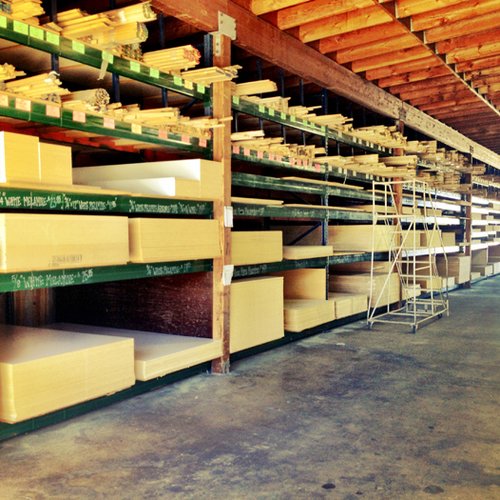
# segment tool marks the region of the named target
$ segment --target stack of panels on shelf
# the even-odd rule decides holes
[[[326,269],[317,269],[305,268],[285,271],[277,274],[284,278],[284,295],[285,299],[312,299],[325,300],[326,296]]]
[[[381,225],[371,225],[362,224],[358,225],[349,225],[329,226],[329,240],[336,251],[372,251],[372,247],[375,252],[387,251],[391,249],[391,243],[395,238],[395,229],[393,226]]]
[[[447,257],[447,262],[444,256],[436,256],[436,263],[440,276],[444,277],[447,275],[454,278],[456,284],[461,284],[470,281],[471,263],[471,257],[464,255],[453,255]],[[446,267],[446,261],[448,265]]]
[[[130,246],[130,258],[132,262],[140,263],[202,259],[209,259],[218,257],[221,253],[219,242],[219,222],[215,220],[177,219],[131,218],[129,222]]]
[[[284,306],[285,330],[292,332],[300,332],[313,327],[327,323],[335,319],[335,312],[331,302],[327,300],[301,299],[286,299]]]
[[[347,317],[367,311],[368,307],[368,296],[363,294],[349,293],[336,292],[334,293],[329,293],[329,301],[333,304],[335,312],[335,318],[339,319]]]
[[[496,245],[498,246],[493,246],[489,248],[488,255],[488,261],[493,267],[493,273],[496,274],[500,273],[500,245]]]
[[[487,265],[473,266],[472,267],[472,272],[476,272],[480,274],[480,276],[487,277],[487,276],[491,276],[493,273],[493,265],[489,264],[485,264]]]
[[[44,143],[39,143],[40,178],[42,183],[58,185],[72,185],[73,181],[72,176],[72,166],[71,147]]]
[[[277,277],[260,277],[258,278],[246,279],[233,281],[230,287],[231,298],[230,303],[230,352],[234,353],[284,337],[283,296],[283,278]]]
[[[283,247],[283,258],[286,260],[296,260],[314,258],[325,257],[333,255],[333,247],[326,245],[288,245]]]
[[[456,233],[452,231],[444,231],[442,232],[441,233],[442,240],[444,247],[456,246]]]
[[[402,266],[404,275],[405,274],[411,287],[412,283],[412,277],[415,276],[415,282],[420,288],[422,292],[439,290],[445,287],[447,282],[446,277],[436,276],[436,256],[432,255],[425,255],[412,258]],[[454,285],[454,280],[452,280],[452,284]]]
[[[420,248],[422,246],[421,243],[424,233],[425,232],[421,230],[411,229],[403,232],[402,237],[402,247],[406,249]]]
[[[97,186],[107,188],[125,190],[130,192],[151,195],[160,195],[188,199],[205,199],[210,200],[221,199],[223,195],[222,170],[222,164],[218,162],[200,159],[152,162],[132,164],[86,167],[75,169],[73,175],[75,183]]]
[[[61,409],[81,402],[113,393],[133,385],[135,381],[134,372],[134,343],[132,339],[82,333],[64,332],[48,329],[2,325],[0,329],[0,421],[14,423]]]
[[[0,214],[0,269],[5,272],[10,272],[87,267],[92,266],[122,265],[129,261],[128,230],[128,217],[112,216],[68,215],[50,214],[30,214]]]
[[[397,273],[393,273],[389,275],[385,273],[374,273],[373,278],[373,287],[371,285],[370,273],[361,273],[357,274],[330,275],[330,292],[343,292],[361,294],[370,296],[371,290],[373,288],[373,296],[371,302],[371,307],[379,307],[394,303],[400,300],[400,280]],[[384,286],[387,280],[387,284],[384,288]]]
[[[231,231],[231,263],[234,265],[246,265],[275,262],[279,262],[283,260],[282,231]]]
[[[440,230],[429,230],[421,232],[421,246],[427,248],[439,248],[443,246],[443,242]]]
[[[0,182],[6,183],[9,182],[24,182],[33,183],[40,182],[39,141],[37,137],[33,136],[2,131],[0,134]]]
[[[145,381],[162,376],[212,360],[222,355],[222,341],[205,338],[165,334],[97,326],[65,323],[55,323],[49,327],[59,330],[133,339],[135,364],[135,378],[140,381]]]

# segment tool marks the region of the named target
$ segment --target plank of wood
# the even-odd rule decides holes
[[[285,300],[284,307],[285,329],[291,332],[300,332],[307,329],[327,323],[335,319],[335,311],[334,306],[331,301],[325,300],[297,299],[295,300]]]
[[[46,143],[39,143],[39,148],[40,182],[57,185],[72,185],[73,181],[72,176],[72,164],[71,147]]]
[[[131,218],[129,222],[130,252],[130,261],[139,263],[156,262],[166,262],[196,259],[209,259],[219,257],[221,252],[218,240],[218,221],[214,220],[176,219],[163,219]]]
[[[283,260],[283,254],[282,231],[231,231],[231,263],[234,265],[248,265],[275,262],[279,262]]]
[[[241,197],[231,196],[231,203],[237,203],[248,204],[272,206],[283,205],[283,200],[266,199],[256,198],[251,198]]]
[[[324,300],[326,296],[325,288],[326,282],[326,269],[314,269],[306,268],[304,269],[297,269],[285,271],[275,274],[284,278],[284,295],[285,299],[315,299]]]
[[[132,339],[82,333],[64,332],[43,328],[35,328],[0,325],[0,420],[9,423],[19,422],[127,388],[134,384],[134,348]]]
[[[362,225],[349,225],[329,226],[329,241],[333,246],[335,250],[340,250],[345,251],[349,250],[356,251],[372,251],[372,244],[375,251],[388,251],[391,247],[391,241],[394,236],[394,228],[390,226],[380,225],[375,226],[375,241],[372,243],[373,238],[372,225],[360,224]]]
[[[300,177],[292,176],[288,176],[281,179],[300,182],[307,183],[323,185],[328,186],[339,187],[348,189],[363,190],[363,187],[342,183],[330,181],[325,181]]]
[[[329,300],[334,304],[336,320],[347,317],[367,311],[368,307],[368,296],[363,294],[340,292],[336,292],[334,293],[329,293]]]
[[[36,183],[40,182],[40,164],[38,148],[38,137],[2,131],[0,134],[0,182],[25,182]]]
[[[283,292],[283,278],[277,277],[262,277],[233,281],[230,287],[231,300],[230,305],[230,349],[231,353],[237,352],[284,337]]]
[[[127,217],[115,216],[107,216],[44,214],[0,214],[0,232],[2,244],[0,256],[0,269],[6,272],[74,268],[110,265],[122,265],[127,263],[129,255],[128,240]]]
[[[333,255],[333,247],[326,245],[287,245],[283,247],[283,258],[286,260],[298,260],[312,258],[325,257]]]
[[[49,324],[49,328],[58,330],[133,339],[134,348],[135,376],[136,380],[145,381],[159,377],[212,360],[220,356],[222,351],[221,341],[212,339],[133,330],[98,326],[66,323]]]

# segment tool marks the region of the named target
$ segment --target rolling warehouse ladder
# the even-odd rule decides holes
[[[447,260],[438,220],[433,209],[433,203],[426,183],[414,180],[408,181],[373,182],[373,226],[371,272],[371,287],[367,320],[370,330],[374,323],[388,323],[408,325],[414,334],[422,323],[433,318],[440,318],[445,313],[449,315],[447,280]],[[375,289],[375,272],[377,263],[374,259],[376,244],[376,227],[379,222],[391,227],[392,231],[387,235],[389,252],[386,274],[382,286]],[[391,296],[391,287],[394,288],[394,272],[399,276],[399,303],[391,309],[390,300],[384,301],[385,297]],[[406,206],[399,211],[395,193],[397,185],[404,185]],[[446,277],[440,277],[436,265],[436,253],[443,253],[446,265]],[[376,194],[383,195],[384,205],[375,205]],[[426,243],[422,248],[421,239]]]

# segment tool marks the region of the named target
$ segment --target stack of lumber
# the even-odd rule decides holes
[[[149,22],[155,20],[157,16],[151,7],[151,1],[146,1],[108,11],[103,14],[113,22],[119,24],[124,24],[136,22]]]
[[[231,283],[230,288],[231,299],[230,304],[230,352],[232,353],[240,351],[284,337],[284,324],[283,277],[260,277],[258,278],[236,280]]]
[[[406,138],[399,132],[395,126],[390,127],[379,125],[380,126],[363,127],[351,130],[350,133],[355,136],[367,141],[389,148],[397,148],[406,149]]]
[[[143,59],[146,64],[150,66],[155,67],[165,72],[184,70],[194,67],[199,64],[200,58],[201,56],[199,51],[191,45],[185,45],[179,47],[157,50],[158,51],[147,52],[143,54]]]
[[[130,262],[142,263],[161,262],[169,262],[200,259],[211,259],[220,256],[221,251],[219,243],[219,224],[217,220],[177,219],[129,218]]]
[[[235,65],[222,68],[218,67],[202,68],[201,69],[185,71],[181,72],[181,76],[186,80],[203,85],[209,85],[216,82],[230,81],[238,76],[238,71],[242,67]]]
[[[422,155],[432,155],[436,154],[437,150],[437,141],[408,141],[406,151],[409,154],[418,154],[421,158],[425,159]]]
[[[344,116],[340,114],[322,115],[317,115],[314,114],[306,116],[308,120],[319,125],[327,126],[329,128],[337,130],[345,131],[349,130],[351,119]]]
[[[5,82],[3,81],[15,79],[19,76],[25,76],[25,72],[23,71],[17,71],[13,65],[6,63],[2,64],[4,65],[0,65],[0,81]]]
[[[295,116],[297,117],[305,120],[312,116],[316,116],[315,114],[311,112],[317,109],[321,109],[321,106],[315,106],[307,107],[300,105],[296,106],[289,106],[288,108],[288,112],[291,116]]]
[[[382,225],[375,226],[364,224],[358,225],[349,225],[329,226],[329,241],[333,246],[336,251],[371,251],[373,246],[374,251],[379,252],[384,251],[388,251],[392,248],[395,237],[395,230],[394,226]]]
[[[416,161],[414,165],[406,159],[402,160],[392,159],[399,157],[381,158],[376,154],[367,154],[349,157],[345,157],[347,161],[344,162],[343,167],[358,172],[366,173],[379,176],[388,177],[414,177],[416,174]]]
[[[127,107],[126,112],[121,113],[121,119],[126,122],[133,123],[137,123],[154,127],[162,127],[177,124],[180,116],[180,110],[176,107],[170,107],[142,110],[137,106]]]
[[[38,24],[37,16],[43,15],[44,11],[41,0],[3,0],[2,3],[7,5],[10,11],[10,14],[14,19],[27,20],[34,23],[34,24]]]
[[[286,260],[297,260],[313,258],[325,257],[333,255],[333,247],[326,245],[287,245],[283,247],[283,258]]]
[[[0,215],[0,240],[2,244],[0,251],[0,269],[4,272],[19,272],[37,270],[60,269],[125,264],[129,261],[128,222],[127,217],[109,216],[42,214],[31,213],[27,214],[10,213]]]
[[[260,80],[254,81],[241,83],[237,84],[233,83],[231,87],[231,91],[232,95],[239,96],[248,96],[265,93],[273,92],[277,91],[277,87],[276,83],[270,80]]]
[[[231,231],[231,263],[234,265],[248,265],[275,262],[279,262],[283,260],[282,231]]]
[[[258,105],[266,106],[264,107],[275,110],[281,112],[288,113],[288,102],[291,98],[280,97],[282,96],[276,96],[272,97],[262,98],[255,96],[246,96],[245,99]]]
[[[408,155],[404,156],[399,156],[381,157],[379,160],[387,166],[405,167],[414,168],[417,166],[418,156],[416,155]]]
[[[123,190],[134,193],[150,195],[160,195],[184,199],[199,199],[214,200],[222,198],[222,163],[213,161],[198,159],[137,163],[75,168],[73,174],[75,183],[105,188]]]
[[[111,30],[103,32],[99,34],[93,34],[90,42],[102,49],[112,49],[126,45],[139,44],[147,40],[148,35],[148,31],[144,23],[136,22],[123,24],[113,27]]]
[[[335,312],[335,318],[339,319],[347,317],[367,311],[368,307],[368,296],[364,294],[352,293],[336,292],[334,293],[329,293],[329,301],[332,302]]]
[[[62,82],[58,79],[58,74],[54,72],[51,72],[29,77],[10,81],[5,84],[6,91],[21,95],[28,98],[39,99],[48,99],[54,96],[61,96],[69,93],[69,91],[61,87]]]
[[[134,341],[130,338],[59,331],[45,328],[33,328],[18,326],[0,325],[0,421],[10,423],[18,422],[42,415],[85,401],[117,392],[133,385],[135,381],[134,372]]]
[[[105,111],[110,101],[109,93],[105,89],[99,88],[91,89],[71,92],[63,97],[63,106],[66,108],[101,112]]]
[[[135,366],[135,379],[141,381],[146,381],[159,377],[212,360],[222,355],[222,344],[220,340],[206,338],[131,330],[98,326],[64,323],[50,324],[51,329],[97,335],[104,335],[114,338],[118,337],[127,338],[133,341]]]

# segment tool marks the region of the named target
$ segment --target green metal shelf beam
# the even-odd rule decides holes
[[[0,15],[0,37],[17,43],[71,60],[99,69],[103,69],[131,79],[193,97],[206,101],[210,100],[210,89],[203,85],[191,83],[179,77],[171,75],[145,65],[141,62],[116,56],[110,52],[101,50],[77,40],[69,39],[42,27],[32,25]]]
[[[298,260],[284,260],[279,262],[258,264],[254,265],[236,266],[234,272],[234,278],[242,278],[256,276],[264,274],[289,270],[307,268],[323,268],[327,266],[328,262],[328,258],[324,257],[319,258],[314,258]]]
[[[12,273],[0,273],[0,292],[13,292],[17,291],[99,283],[135,279],[177,275],[212,271],[212,260],[199,260],[195,261],[187,261],[141,264],[129,264],[121,266],[109,266],[69,269],[22,272]]]
[[[239,217],[257,217],[311,219],[317,219],[322,220],[326,219],[335,220],[350,220],[372,222],[372,214],[367,212],[357,212],[345,210],[318,208],[313,207],[309,208],[272,205],[258,205],[239,203],[233,204],[234,216]]]
[[[82,212],[95,212],[137,214],[182,215],[205,216],[211,216],[213,212],[212,202],[143,197],[139,196],[67,192],[14,188],[0,188],[0,210],[4,211],[17,210],[47,211]]]
[[[304,194],[327,195],[352,199],[367,200],[372,201],[372,194],[368,192],[364,191],[346,188],[295,181],[260,175],[233,172],[232,177],[232,185],[237,186],[262,189],[306,193]],[[380,196],[376,196],[376,200],[381,201],[384,199]]]

